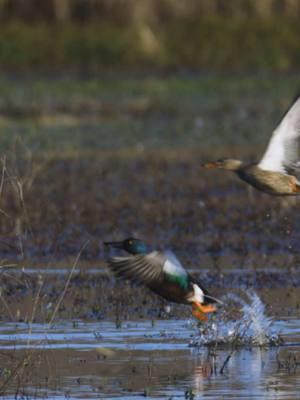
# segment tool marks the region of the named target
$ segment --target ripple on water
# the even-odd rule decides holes
[[[32,324],[30,336],[28,324],[3,323],[0,328],[0,347],[2,355],[11,355],[12,359],[6,358],[6,368],[12,369],[15,361],[28,353],[37,355],[31,367],[33,376],[24,383],[24,393],[43,395],[52,398],[111,398],[134,399],[145,396],[156,398],[164,398],[173,396],[173,399],[196,398],[200,399],[204,394],[212,399],[227,398],[256,398],[273,399],[276,394],[276,399],[296,398],[300,383],[300,369],[288,370],[286,363],[291,353],[300,359],[300,320],[287,318],[273,321],[271,326],[267,317],[265,327],[270,327],[275,334],[281,334],[285,339],[285,346],[277,348],[241,348],[233,354],[222,375],[220,369],[229,353],[228,349],[220,348],[213,352],[206,347],[189,348],[188,343],[199,336],[199,330],[194,322],[181,320],[143,321],[126,323],[118,330],[113,322],[92,323],[79,321],[57,323],[54,328],[47,331],[43,324]],[[7,390],[7,398],[14,398],[17,383],[13,381]],[[34,349],[39,349],[35,354]]]

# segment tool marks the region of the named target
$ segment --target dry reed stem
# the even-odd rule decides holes
[[[8,313],[11,320],[12,322],[14,318],[13,319],[13,315],[10,309],[8,304],[2,294],[2,290],[0,290],[0,297],[1,301],[3,304]]]
[[[24,369],[28,364],[30,360],[32,360],[34,355],[38,356],[41,352],[35,353],[28,348],[27,352],[11,373],[5,380],[0,387],[0,397],[4,394],[6,388],[11,381],[13,379],[19,375],[21,377],[23,373]],[[47,330],[51,329],[52,326],[57,313],[65,295],[71,280],[72,276],[77,265],[81,255],[88,243],[88,241],[83,244],[83,245],[77,255],[72,267],[69,275],[65,284],[63,291],[58,300],[50,320],[45,331],[45,335],[47,334]],[[32,314],[32,322],[34,317],[42,285],[41,284],[39,290],[35,299],[35,305]],[[42,343],[42,340],[38,343],[37,344]],[[29,342],[26,343],[29,345]],[[30,335],[30,328],[29,333]]]
[[[32,333],[32,325],[35,315],[38,303],[40,299],[40,295],[43,285],[43,281],[41,278],[41,276],[40,275],[38,281],[39,287],[35,297],[33,306],[31,316],[29,323],[29,328],[27,342],[27,348],[29,347],[31,335]]]
[[[245,325],[244,330],[242,334],[243,335],[238,335],[239,328],[238,330],[237,328],[237,332],[232,344],[233,346],[233,347],[231,351],[226,358],[223,363],[219,371],[220,374],[223,374],[225,368],[231,358],[235,353],[237,349],[237,343],[238,339],[242,339],[245,335],[252,321],[251,320],[246,324]]]
[[[90,241],[88,241],[84,243],[79,252],[73,264],[72,268],[68,277],[64,288],[63,291],[58,300],[48,325],[47,329],[50,329],[52,325],[59,308],[67,290],[73,274],[76,267],[79,261],[81,255],[83,251],[89,242]]]

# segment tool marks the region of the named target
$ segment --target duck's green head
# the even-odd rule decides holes
[[[136,255],[141,254],[145,254],[149,251],[148,247],[142,240],[131,237],[122,241],[116,242],[104,242],[105,245],[112,246],[112,247],[124,250],[131,254]]]

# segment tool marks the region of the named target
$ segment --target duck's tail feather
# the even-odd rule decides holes
[[[213,303],[211,302],[217,303],[221,305],[224,305],[224,302],[217,298],[207,294],[204,295],[204,300],[206,303],[206,299],[208,303]]]

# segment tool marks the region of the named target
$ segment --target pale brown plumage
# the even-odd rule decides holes
[[[297,177],[300,165],[299,158],[300,118],[300,98],[298,97],[283,118],[273,134],[266,151],[259,163],[253,164],[248,164],[239,160],[229,159],[220,160],[215,162],[209,162],[202,165],[206,168],[219,168],[229,170],[236,173],[238,177],[259,190],[272,195],[284,196],[300,194],[300,182]]]

